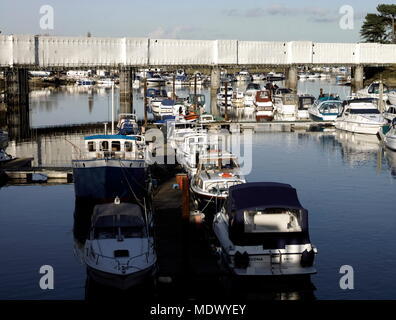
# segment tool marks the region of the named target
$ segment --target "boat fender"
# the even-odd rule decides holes
[[[241,252],[237,251],[234,258],[234,262],[235,268],[247,268],[249,264],[249,256],[247,252],[239,253]]]
[[[315,254],[313,249],[309,251],[306,249],[302,252],[301,257],[301,259],[300,263],[302,267],[311,267],[313,264]]]

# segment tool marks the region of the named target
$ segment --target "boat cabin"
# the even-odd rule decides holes
[[[316,99],[312,96],[300,96],[299,98],[299,102],[298,109],[301,110],[305,110],[307,109],[314,104],[315,100]]]
[[[109,158],[116,159],[144,159],[145,140],[143,136],[137,135],[126,136],[122,135],[94,135],[92,136],[88,136],[84,138],[86,150],[86,155],[88,158],[95,159]]]
[[[121,203],[119,204],[104,204],[95,206],[92,218],[90,237],[91,240],[118,239],[118,241],[122,241],[127,238],[146,238],[148,230],[142,210],[137,204],[127,203]],[[129,257],[132,253],[128,250],[115,250],[113,258]]]

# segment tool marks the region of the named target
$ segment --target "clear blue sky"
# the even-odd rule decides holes
[[[228,39],[251,40],[308,40],[326,42],[358,42],[360,27],[366,12],[374,12],[378,3],[392,3],[392,1],[358,0],[295,0],[291,1],[255,0],[202,0],[198,1],[182,0],[151,0],[147,1],[121,0],[0,0],[0,29],[3,34],[41,34],[48,33],[54,35],[85,35],[89,31],[95,36],[114,36],[191,39]],[[344,30],[339,27],[339,8],[344,5],[350,5],[355,9],[354,30]],[[39,12],[40,7],[47,4],[54,8],[54,30],[48,31],[39,29],[39,21],[41,16]]]

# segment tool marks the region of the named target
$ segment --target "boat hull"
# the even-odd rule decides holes
[[[100,284],[111,287],[114,287],[118,289],[125,290],[142,283],[151,278],[155,273],[155,266],[153,265],[145,269],[126,275],[122,275],[109,273],[98,270],[91,267],[87,265],[87,273],[91,279]]]
[[[376,135],[382,126],[384,124],[378,124],[360,123],[344,121],[336,121],[335,126],[337,129],[355,133]]]
[[[76,198],[104,200],[113,200],[117,195],[120,199],[131,200],[136,200],[134,194],[140,199],[145,195],[145,190],[146,170],[144,160],[119,160],[101,159],[99,160],[73,160],[73,175]]]
[[[396,136],[392,136],[386,135],[384,141],[385,139],[385,143],[386,147],[394,151],[396,151]]]

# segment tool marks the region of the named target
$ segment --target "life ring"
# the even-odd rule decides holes
[[[183,117],[187,120],[191,120],[199,118],[199,116],[193,112],[191,112],[187,115]]]
[[[234,176],[232,173],[224,172],[222,173],[221,173],[218,175],[224,178],[230,178]]]

